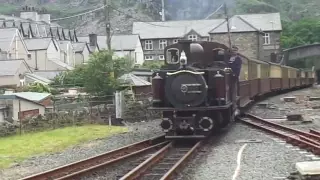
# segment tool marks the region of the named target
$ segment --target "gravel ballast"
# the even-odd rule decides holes
[[[320,129],[320,110],[315,107],[320,106],[320,100],[312,101],[308,101],[306,96],[315,97],[320,97],[320,86],[316,86],[314,87],[300,90],[291,92],[284,94],[272,97],[260,102],[252,108],[251,108],[249,112],[263,118],[267,118],[270,119],[274,118],[274,122],[285,125],[302,130],[307,131],[311,128]],[[286,118],[286,116],[291,114],[300,114],[303,116],[304,122],[296,121],[288,121],[276,120],[279,119]],[[286,97],[296,97],[299,102],[286,102],[282,99]],[[264,105],[268,104],[267,107],[259,105],[260,104]]]
[[[208,144],[204,148],[204,152],[201,152],[184,170],[178,179],[181,180],[210,180],[214,179],[225,180],[231,179],[237,167],[237,156],[240,149],[244,144],[247,144],[242,154],[239,175],[236,179],[239,180],[268,180],[288,176],[291,172],[295,171],[295,163],[301,161],[311,160],[310,153],[306,153],[298,148],[289,145],[280,141],[273,136],[265,134],[265,133],[251,128],[243,124],[237,123],[230,128],[226,133],[216,137]],[[254,139],[257,142],[242,142]]]
[[[97,155],[127,145],[150,138],[164,134],[162,133],[160,126],[160,120],[154,120],[147,122],[141,122],[132,124],[128,124],[129,129],[128,133],[119,134],[106,138],[95,140],[70,148],[58,153],[51,154],[33,157],[22,162],[10,168],[6,169],[0,170],[0,180],[14,180],[37,173],[45,171],[57,167],[77,161]]]

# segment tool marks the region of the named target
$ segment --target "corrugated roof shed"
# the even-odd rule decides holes
[[[133,25],[133,34],[139,34],[141,39],[147,39],[168,38],[180,38],[184,37],[186,33],[190,32],[192,30],[196,31],[200,35],[204,37],[210,36],[208,35],[209,31],[220,24],[225,20],[223,19],[214,19],[212,20],[198,20],[180,21],[176,21],[154,22],[147,22],[149,23],[141,22],[134,22]]]
[[[18,93],[14,93],[12,94],[22,98],[32,101],[37,102],[39,102],[51,95],[50,93],[44,93],[28,92],[20,92]]]
[[[0,63],[0,76],[14,76],[17,72],[21,66],[24,62],[23,60],[1,60]]]
[[[125,74],[120,77],[119,78],[120,82],[125,85],[138,86],[150,86],[151,84],[151,83],[140,78],[131,73],[127,73],[129,74]]]
[[[10,47],[10,45],[12,42],[16,34],[16,33],[20,33],[18,31],[18,29],[14,28],[6,28],[4,29],[0,29],[0,39],[1,37],[0,43],[0,47],[1,51],[8,51]]]
[[[34,39],[25,39],[26,47],[27,45],[28,50],[32,51],[33,50],[44,50],[48,49],[49,45],[52,40],[51,38],[38,38]]]
[[[240,15],[236,15],[232,17],[231,17],[229,22],[230,28],[235,27],[234,29],[231,29],[231,32],[251,32],[260,30],[265,31],[281,31],[282,29],[281,21],[280,17],[280,13],[270,13],[266,14],[256,14]],[[210,33],[226,33],[227,31],[227,24],[225,20],[224,23],[220,25],[213,29]]]

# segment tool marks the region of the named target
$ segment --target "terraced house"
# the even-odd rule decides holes
[[[181,21],[151,22],[134,22],[133,27],[133,34],[140,34],[141,42],[143,47],[145,60],[164,60],[163,49],[168,45],[175,43],[180,39],[187,39],[195,41],[215,41],[228,44],[227,23],[225,19],[215,19],[211,20],[203,20]],[[236,15],[230,18],[229,24],[230,26],[232,44],[236,45],[242,53],[251,58],[270,61],[272,52],[280,52],[280,36],[282,29],[282,27],[279,13],[269,13],[267,14],[258,14]]]

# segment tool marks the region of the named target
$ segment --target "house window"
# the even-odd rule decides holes
[[[153,60],[153,56],[151,55],[145,55],[145,58],[143,59],[148,60]]]
[[[197,35],[188,35],[188,40],[197,41]]]
[[[153,50],[153,44],[152,40],[146,40],[145,43],[145,50]]]
[[[159,60],[164,60],[164,55],[160,55],[159,58]]]
[[[178,43],[178,39],[174,39],[173,42],[173,44]]]
[[[263,36],[264,41],[264,45],[269,45],[270,43],[270,34],[269,33],[265,33]]]
[[[159,49],[163,50],[167,45],[167,40],[159,40]]]

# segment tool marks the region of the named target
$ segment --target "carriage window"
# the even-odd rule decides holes
[[[178,64],[179,62],[179,49],[173,48],[171,48],[167,50],[166,55],[166,60],[168,64]]]

